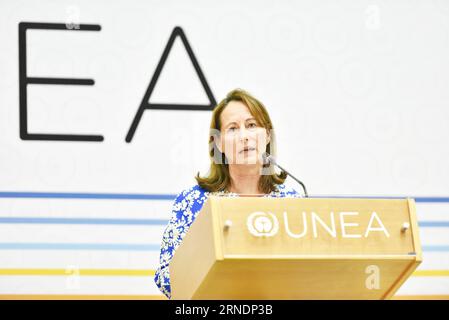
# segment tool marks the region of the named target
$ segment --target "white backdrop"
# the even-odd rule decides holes
[[[305,182],[311,195],[416,196],[425,261],[419,269],[429,271],[415,274],[401,290],[401,294],[449,294],[449,146],[449,2],[443,0],[385,1],[141,1],[12,1],[0,0],[0,17],[0,294],[24,293],[87,294],[158,294],[150,273],[156,267],[158,245],[175,194],[193,185],[196,172],[206,173],[208,167],[207,140],[211,111],[146,110],[130,144],[125,138],[173,29],[177,26],[182,27],[217,103],[231,90],[238,87],[249,91],[267,105],[277,133],[279,162]],[[83,78],[94,79],[94,86],[28,85],[28,129],[29,133],[92,134],[105,136],[102,142],[41,141],[20,140],[19,132],[19,63],[18,26],[20,22],[99,24],[101,31],[79,31],[27,30],[27,77]],[[177,37],[149,101],[155,103],[207,104],[208,99],[181,41]]]

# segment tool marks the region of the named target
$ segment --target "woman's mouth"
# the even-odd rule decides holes
[[[244,148],[244,149],[239,152],[241,153],[246,153],[251,152],[257,150],[253,147],[248,147]]]

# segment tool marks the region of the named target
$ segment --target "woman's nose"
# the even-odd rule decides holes
[[[248,130],[245,130],[247,129],[243,127],[243,129],[242,127],[239,131],[239,136],[240,140],[246,140],[250,139],[248,137]]]

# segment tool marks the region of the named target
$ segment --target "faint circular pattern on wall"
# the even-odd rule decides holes
[[[20,148],[16,145],[12,145],[3,141],[1,142],[0,149],[0,178],[1,176],[0,186],[1,190],[7,191],[13,187],[15,183],[27,181],[25,180],[30,177],[23,176],[26,170],[22,170],[19,166],[24,164],[27,160]],[[18,140],[17,144],[21,143],[23,140]],[[17,131],[17,140],[19,134]],[[9,191],[15,191],[14,189]]]
[[[135,49],[142,50],[146,47],[151,45],[152,33],[156,28],[152,19],[151,16],[155,14],[154,9],[150,6],[142,6],[126,5],[124,6],[116,7],[116,11],[118,15],[114,17],[113,22],[109,25],[102,25],[102,33],[108,34],[111,39],[118,42],[120,47],[122,46],[131,49]]]
[[[437,11],[449,18],[449,1],[445,0],[432,0],[433,5],[436,7]]]
[[[258,55],[254,50],[255,45],[258,34],[256,34],[254,25],[249,14],[247,15],[240,11],[233,12],[227,12],[217,18],[217,23],[215,27],[215,38],[221,49],[220,52],[230,63],[232,58],[226,55],[230,53],[233,55],[235,60],[240,60],[241,57],[254,56]]]
[[[301,111],[296,110],[295,112],[300,115],[293,117],[289,117],[289,113],[283,116],[287,118],[285,121],[290,124],[287,131],[290,135],[286,136],[286,141],[283,145],[294,143],[302,142],[302,140],[315,139],[321,139],[326,140],[326,136],[322,137],[324,132],[320,130],[316,130],[317,123],[320,123],[320,114],[324,108],[319,103],[305,100],[300,103],[300,104],[295,101],[291,101],[285,106],[289,108],[296,108]],[[297,139],[295,135],[299,135],[301,137]]]
[[[122,141],[116,141],[115,148],[112,147],[113,142],[105,135],[105,142],[83,142],[79,144],[78,152],[73,155],[72,157],[76,170],[72,179],[74,186],[82,185],[86,190],[98,189],[102,189],[102,192],[109,192],[112,190],[126,189],[130,177],[125,173],[128,166],[126,153],[121,150],[122,144],[117,144]],[[117,172],[117,167],[124,172],[120,172],[120,177],[112,173]]]
[[[70,78],[73,73],[74,75],[74,62],[75,56],[70,54],[68,55],[64,49],[59,49],[56,47],[51,47],[51,54],[49,54],[44,51],[39,51],[42,53],[27,57],[27,64],[28,68],[27,73],[30,78],[34,76],[39,77],[66,78]],[[28,50],[30,50],[29,48],[33,48],[34,45],[39,46],[40,39],[37,37],[29,41],[28,45]],[[39,73],[37,74],[31,70],[36,68],[29,66],[38,66]],[[76,75],[72,78],[78,78]],[[59,58],[53,58],[57,56]]]
[[[275,50],[284,53],[299,53],[299,50],[304,46],[305,28],[304,23],[301,22],[298,17],[287,14],[278,14],[268,18],[268,21],[265,34],[267,38],[265,39],[271,46]]]
[[[394,1],[392,2],[388,0],[382,0],[387,4],[396,4],[401,10],[403,9],[413,11],[418,13],[419,14],[424,10],[426,9],[428,5],[426,0],[416,0],[398,1]]]
[[[449,174],[449,168],[447,160],[449,156],[449,149],[445,153],[437,156],[433,156],[430,161],[429,176],[432,183],[432,188],[437,189],[434,191],[428,191],[436,194],[438,193],[444,196],[448,196],[449,192],[448,188]]]
[[[309,115],[307,111],[310,105],[307,101],[304,102],[287,98],[288,101],[277,100],[275,104],[269,105],[267,107],[273,122],[274,127],[273,132],[276,135],[278,152],[283,149],[287,149],[287,146],[296,145],[300,145],[304,142],[306,143],[309,135],[312,136],[314,132],[308,132],[308,130],[312,131]],[[278,126],[277,123],[283,123],[282,127]],[[290,115],[294,113],[294,118]]]
[[[396,42],[397,36],[393,28],[388,29],[387,27],[383,26],[378,29],[370,30],[365,28],[361,32],[361,39],[363,47],[371,53],[384,54],[391,53],[393,50]]]
[[[35,131],[47,130],[51,133],[53,131],[52,126],[53,123],[60,121],[60,119],[58,119],[58,115],[52,112],[48,112],[49,100],[40,93],[32,94],[31,95],[29,91],[28,96],[27,109],[28,125],[27,125],[29,133],[35,133]],[[28,90],[30,88],[28,85]]]
[[[111,107],[103,104],[99,104],[94,98],[77,96],[66,100],[63,106],[63,115],[61,121],[68,124],[82,125],[82,127],[87,127],[93,129],[83,129],[84,131],[88,130],[88,134],[98,134],[103,131],[102,127],[103,122],[108,122],[109,114],[112,113]],[[74,129],[72,131],[82,130],[80,129]]]
[[[369,95],[373,89],[375,80],[374,77],[374,73],[372,67],[366,62],[358,59],[354,59],[346,62],[342,64],[337,72],[337,80],[340,88],[345,94],[355,98],[363,98]]]
[[[92,60],[88,62],[88,71],[89,77],[91,77],[95,80],[94,89],[107,93],[112,93],[119,94],[122,90],[125,84],[125,75],[126,77],[125,69],[127,68],[125,58],[116,54],[112,54],[109,52],[104,52],[96,55]]]
[[[328,71],[326,66],[318,57],[301,57],[301,58],[292,60],[292,63],[290,67],[284,70],[280,71],[280,79],[302,97],[315,97],[321,94],[321,92],[327,83],[328,77]]]
[[[362,126],[362,130],[366,133],[369,138],[376,142],[390,142],[401,135],[402,129],[402,112],[399,108],[395,110],[393,106],[385,106],[380,103],[378,104],[370,104],[364,114],[363,121],[360,125]]]
[[[305,119],[304,125],[301,129],[301,137],[308,143],[312,141],[317,144],[329,144],[335,146],[344,143],[352,143],[353,140],[357,140],[358,138],[354,138],[354,133],[357,129],[357,120],[353,116],[352,110],[349,104],[335,102],[331,104],[325,99],[321,99],[314,101],[304,101],[300,107],[299,117]]]
[[[192,142],[190,138],[189,140],[189,135],[186,134],[185,129],[181,128],[172,128],[169,133],[169,148],[168,152],[170,156],[169,161],[170,167],[176,170],[187,166],[187,162],[183,160],[189,157],[189,150],[192,150]]]
[[[48,16],[48,10],[45,9],[44,6],[40,5],[36,2],[34,2],[23,0],[17,0],[8,2],[9,9],[2,8],[3,14],[0,20],[0,27],[2,27],[2,30],[8,30],[12,31],[17,32],[17,40],[18,38],[18,28],[19,22],[25,22],[37,20],[41,22],[42,18]],[[14,25],[14,29],[9,29]]]
[[[19,126],[20,122],[19,109],[19,97],[17,93],[16,93],[14,98],[12,100],[10,95],[15,93],[11,92],[10,94],[0,94],[0,128],[2,128],[2,140],[4,141],[10,137],[14,137],[11,141],[19,137]],[[18,90],[14,92],[19,92]]]
[[[315,189],[311,186],[326,186],[331,181],[337,181],[337,177],[335,163],[334,158],[335,152],[332,147],[328,146],[320,146],[309,146],[311,145],[302,147],[302,154],[304,158],[307,154],[307,160],[303,161],[304,165],[311,165],[307,169],[310,176],[313,176],[313,181],[304,181],[308,190],[309,194],[320,194],[327,193],[329,189]]]
[[[345,193],[356,194],[365,193],[374,193],[374,192],[366,178],[368,175],[372,177],[378,177],[381,173],[379,169],[379,160],[377,155],[369,150],[369,146],[365,144],[365,149],[355,146],[348,148],[346,152],[340,152],[338,156],[338,160],[341,161],[338,170],[340,174],[339,178],[344,182],[345,188],[349,188],[349,190],[345,190]]]
[[[85,130],[76,128],[87,126],[94,128],[88,131],[94,131],[85,134],[95,134],[101,130],[101,123],[103,119],[107,118],[107,111],[102,112],[99,105],[94,102],[91,98],[73,96],[66,100],[62,100],[63,102],[60,107],[50,100],[51,104],[49,104],[49,101],[40,94],[29,96],[28,111],[28,131],[31,133],[38,133],[45,132],[63,134],[77,134]],[[106,106],[101,107],[106,108]]]
[[[377,5],[383,10],[381,11],[387,10],[394,14],[398,17],[402,14],[407,14],[420,13],[423,9],[423,3],[425,7],[428,1],[424,0],[407,0],[399,1],[381,0],[377,0],[372,2],[368,2],[367,1],[368,5],[372,3],[372,4]]]
[[[417,49],[421,52],[425,50],[428,52],[430,58],[441,50],[447,49],[447,47],[449,44],[449,13],[447,13],[448,20],[438,15],[425,17],[429,20],[427,21],[422,21],[422,23],[419,23],[419,27],[415,27],[412,32],[407,33],[405,39],[414,44],[415,45],[420,45]]]
[[[419,103],[416,107],[420,109],[414,112],[410,112],[410,117],[414,117],[410,122],[410,126],[413,126],[413,132],[416,138],[422,143],[434,143],[436,151],[440,146],[448,144],[449,132],[449,108],[444,103],[437,105],[431,105],[424,103]],[[449,148],[444,148],[445,150],[449,150]]]
[[[447,80],[448,76],[442,71],[449,68],[440,64],[444,58],[441,54],[439,57],[436,56],[418,60],[416,59],[399,59],[392,62],[390,72],[389,84],[392,91],[395,95],[403,97],[406,100],[418,100],[425,101],[431,104],[440,102],[436,100],[439,97],[443,101],[448,92],[449,84]]]
[[[413,195],[422,193],[428,185],[429,179],[430,157],[424,154],[418,149],[411,151],[405,150],[398,148],[396,153],[392,155],[390,167],[392,179],[398,190],[405,190],[413,196]]]
[[[14,89],[15,86],[19,91],[19,80],[18,63],[18,59],[16,63],[11,63],[11,59],[16,59],[17,55],[16,51],[9,46],[3,46],[0,53],[0,68],[2,75],[0,78],[0,87],[2,91],[5,90],[1,95],[7,95],[7,90]]]
[[[171,23],[173,29],[176,26],[180,26],[183,30],[194,52],[199,54],[195,48],[200,45],[208,45],[209,41],[208,37],[212,31],[210,29],[201,10],[192,6],[186,2],[186,5],[180,5],[183,3],[173,3],[173,5],[164,5],[164,11],[160,13],[167,15],[167,22]],[[166,34],[167,41],[170,34]]]
[[[420,91],[421,85],[422,85],[421,80],[422,81],[421,77],[417,77],[416,74],[418,74],[417,65],[412,61],[407,61],[403,59],[394,59],[390,64],[390,73],[389,84],[392,91],[397,95],[401,96],[405,98],[409,98],[413,95]]]
[[[342,16],[333,16],[329,15],[327,16],[321,16],[314,21],[315,28],[312,32],[314,43],[321,52],[328,55],[335,55],[347,51],[351,36],[350,31],[351,26],[344,20]]]
[[[209,167],[209,146],[207,134],[209,131],[209,126],[211,113],[199,113],[196,115],[185,115],[185,124],[182,128],[178,126],[174,126],[166,135],[168,139],[165,147],[161,148],[161,152],[170,156],[171,169],[171,175],[176,181],[176,177],[185,176],[185,172],[192,172],[188,176],[193,176],[199,171],[201,176],[207,175]]]
[[[60,149],[61,144],[67,144],[71,143],[75,144],[78,142],[65,142],[43,141],[39,143],[43,146],[40,150],[36,152],[34,157],[30,161],[31,171],[35,173],[35,184],[39,184],[44,189],[48,187],[52,188],[66,187],[70,188],[71,184],[77,173],[76,159],[70,156],[70,153],[65,151],[66,147]]]

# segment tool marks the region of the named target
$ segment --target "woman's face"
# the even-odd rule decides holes
[[[229,164],[262,164],[262,155],[265,151],[270,139],[265,128],[259,125],[254,117],[244,103],[239,101],[230,101],[220,115],[221,127],[220,138],[217,142],[217,146],[221,152],[225,154]]]

